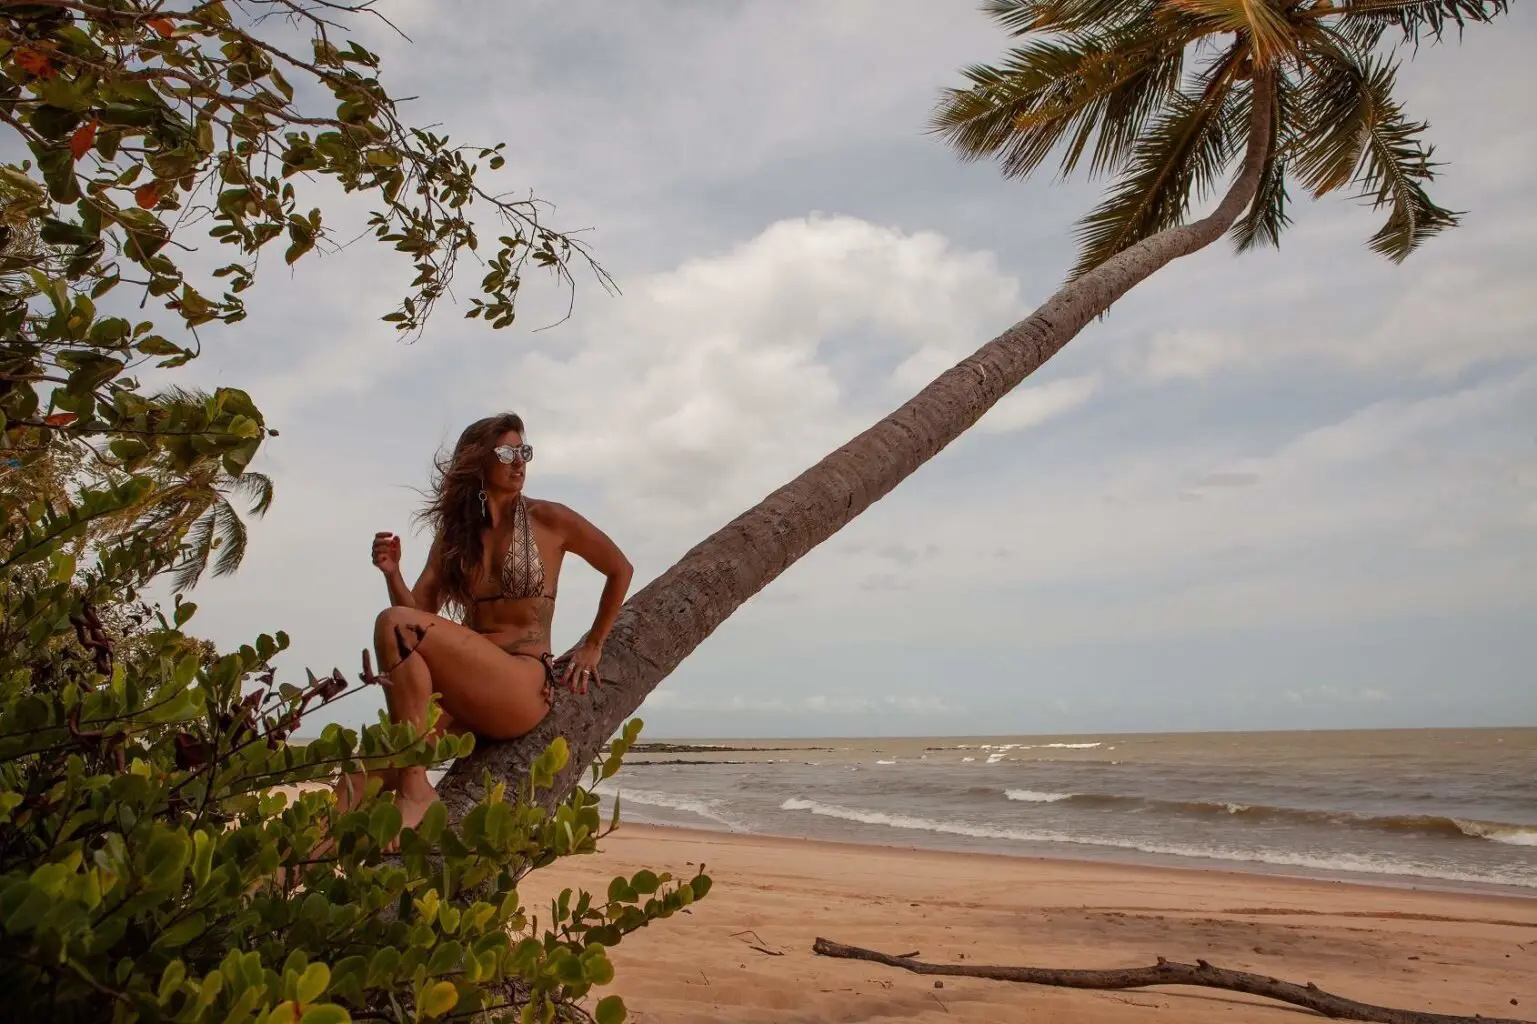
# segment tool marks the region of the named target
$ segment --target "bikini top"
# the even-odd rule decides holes
[[[520,495],[514,507],[512,540],[503,558],[498,574],[499,593],[484,597],[476,597],[476,601],[490,601],[504,599],[524,599],[543,596],[552,598],[554,594],[545,594],[546,574],[532,530],[526,503]]]

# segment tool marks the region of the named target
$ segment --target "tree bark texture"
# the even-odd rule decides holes
[[[1202,960],[1193,965],[1159,960],[1155,966],[1102,970],[973,965],[949,965],[933,964],[817,938],[812,951],[823,956],[867,961],[904,969],[920,975],[959,976],[1090,990],[1116,990],[1173,985],[1202,987],[1245,993],[1300,1006],[1332,1019],[1401,1024],[1526,1024],[1512,1019],[1453,1015],[1384,1007],[1363,1003],[1325,992],[1311,983],[1301,985],[1258,974],[1215,967]]]
[[[912,399],[691,549],[679,562],[630,598],[605,643],[602,658],[603,687],[583,698],[559,690],[548,717],[532,733],[508,743],[483,742],[451,768],[437,790],[455,820],[484,796],[483,774],[510,781],[526,779],[530,763],[557,735],[567,738],[572,759],[541,802],[552,807],[580,781],[580,773],[663,679],[738,607],[935,456],[1130,289],[1173,260],[1198,251],[1221,237],[1244,212],[1257,192],[1272,132],[1273,77],[1256,73],[1246,151],[1241,170],[1217,207],[1206,218],[1160,232],[1135,244],[1059,290],[1036,311],[939,376]]]

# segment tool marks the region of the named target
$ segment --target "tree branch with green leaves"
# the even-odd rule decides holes
[[[200,330],[245,319],[244,295],[256,280],[263,254],[277,243],[288,265],[335,243],[313,192],[326,182],[369,201],[368,233],[405,257],[414,275],[396,307],[380,313],[396,332],[414,338],[447,293],[462,259],[474,259],[484,270],[465,313],[501,329],[514,323],[517,296],[529,267],[545,268],[570,289],[583,265],[606,287],[611,282],[578,239],[545,225],[546,203],[490,184],[505,161],[502,144],[466,147],[439,132],[407,124],[379,77],[379,56],[342,34],[341,17],[374,11],[373,5],[276,0],[198,3],[182,8],[157,0],[35,0],[0,8],[0,118],[29,153],[20,163],[0,165],[0,404],[7,454],[19,459],[50,430],[72,437],[107,436],[130,472],[159,459],[174,473],[212,456],[237,478],[269,430],[252,403],[230,389],[201,417],[141,394],[133,372],[178,367],[198,355]],[[131,310],[155,304],[168,315],[160,320],[131,317]],[[228,257],[189,260],[204,240]],[[167,439],[181,434],[197,438],[195,458]]]
[[[710,880],[643,873],[614,879],[606,897],[566,893],[543,921],[524,910],[515,888],[528,872],[594,849],[605,831],[596,794],[584,787],[545,808],[539,798],[570,765],[567,746],[551,743],[523,785],[498,787],[465,818],[450,824],[441,805],[411,829],[377,785],[340,807],[326,785],[335,775],[441,763],[469,752],[472,738],[436,738],[386,720],[354,730],[330,724],[304,744],[293,733],[356,688],[338,671],[295,685],[278,680],[271,664],[288,643],[281,632],[224,654],[184,631],[198,608],[179,592],[238,567],[246,552],[245,516],[264,514],[273,499],[273,481],[248,467],[273,430],[245,390],[166,387],[159,380],[198,357],[202,332],[238,325],[264,255],[293,264],[328,248],[336,186],[369,202],[368,233],[403,255],[413,275],[398,305],[379,312],[398,337],[415,338],[468,259],[483,269],[465,315],[507,328],[529,268],[544,268],[569,289],[581,265],[609,284],[580,242],[545,225],[546,204],[493,186],[504,147],[459,145],[438,131],[405,124],[379,77],[379,56],[344,36],[347,19],[375,13],[372,3],[278,0],[176,4],[161,0],[38,0],[0,6],[0,121],[27,155],[0,168],[0,909],[0,986],[46,1019],[330,1024],[510,1018],[619,1024],[626,1014],[620,997],[592,992],[614,978],[606,948],[708,893]],[[634,721],[593,766],[591,785],[613,775],[640,725]],[[169,613],[144,601],[145,588],[167,574],[175,594]],[[362,683],[381,685],[365,659]]]

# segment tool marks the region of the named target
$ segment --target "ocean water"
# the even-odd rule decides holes
[[[600,791],[608,805],[617,792],[623,820],[703,829],[1035,857],[1106,859],[1448,888],[1493,889],[1537,897],[1537,728],[1114,735],[966,738],[697,741],[644,745]]]

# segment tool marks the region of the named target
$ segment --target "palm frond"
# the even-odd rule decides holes
[[[1060,33],[1069,34],[1135,24],[1156,16],[1162,0],[989,0],[983,6],[983,11],[1018,37],[1031,33]]]
[[[262,473],[248,470],[232,481],[229,488],[232,492],[246,498],[250,503],[248,513],[259,517],[264,516],[270,508],[274,494],[274,484],[270,477]]]
[[[1460,214],[1434,204],[1421,182],[1433,180],[1433,147],[1422,144],[1418,136],[1429,126],[1396,118],[1380,125],[1372,132],[1362,179],[1363,195],[1371,197],[1373,208],[1390,207],[1389,216],[1383,227],[1367,241],[1371,250],[1395,262],[1401,262],[1425,241],[1441,231],[1458,224]]]
[[[158,403],[168,405],[203,405],[213,397],[211,393],[200,388],[181,386],[172,386],[153,395],[153,400]]]
[[[1366,52],[1374,48],[1385,33],[1395,30],[1401,33],[1404,41],[1417,44],[1425,37],[1439,42],[1448,28],[1455,27],[1459,33],[1470,23],[1488,23],[1509,9],[1509,0],[1336,0],[1330,8],[1315,8],[1312,15],[1322,18],[1336,18],[1339,29]]]
[[[1367,125],[1374,119],[1373,92],[1367,81],[1371,71],[1347,50],[1337,50],[1325,59],[1313,61],[1307,94],[1299,116],[1300,122],[1295,141],[1298,156],[1295,167],[1304,185],[1318,198],[1352,182],[1361,161],[1366,141]],[[1387,64],[1379,64],[1378,72],[1389,70]]]
[[[1289,198],[1286,186],[1287,163],[1286,154],[1286,133],[1292,121],[1292,111],[1297,103],[1296,86],[1284,75],[1277,75],[1270,126],[1271,130],[1266,159],[1255,195],[1244,217],[1235,224],[1233,231],[1237,250],[1242,253],[1264,245],[1279,247],[1279,235],[1292,222],[1285,208]],[[1249,124],[1252,99],[1252,91],[1232,105],[1234,119],[1241,124]]]
[[[1279,248],[1279,235],[1292,223],[1286,209],[1289,198],[1285,181],[1287,167],[1284,155],[1272,152],[1264,166],[1254,200],[1245,216],[1236,223],[1233,229],[1236,250],[1241,253],[1265,246]]]
[[[1209,22],[1209,32],[1232,33],[1247,37],[1251,45],[1253,57],[1257,65],[1267,67],[1283,57],[1296,52],[1296,41],[1292,27],[1283,13],[1266,0],[1165,0],[1169,8],[1187,12]]]
[[[1069,278],[1075,279],[1126,248],[1163,229],[1182,222],[1194,197],[1205,197],[1234,155],[1238,141],[1229,105],[1233,97],[1237,71],[1244,57],[1244,47],[1234,47],[1207,73],[1205,87],[1199,95],[1177,93],[1165,111],[1140,135],[1123,175],[1105,199],[1079,225],[1080,257]]]
[[[234,572],[242,562],[246,551],[248,538],[246,526],[234,508],[227,502],[220,502],[213,511],[219,534],[219,555],[214,563],[212,571],[215,577],[228,575]]]
[[[206,570],[213,547],[216,522],[213,510],[208,510],[195,521],[184,536],[181,548],[182,559],[172,571],[172,593],[183,593],[197,584]]]
[[[1001,67],[975,65],[964,72],[970,88],[945,90],[931,120],[929,129],[944,138],[965,160],[996,156],[1006,177],[1020,177],[1032,173],[1055,149],[1062,148],[1061,174],[1070,175],[1092,142],[1091,174],[1122,164],[1145,125],[1178,89],[1188,37],[1184,25],[1170,19],[1160,24],[1106,33],[1037,40],[1012,51]]]
[[[1302,123],[1296,140],[1298,171],[1305,185],[1318,196],[1353,183],[1375,208],[1390,207],[1388,221],[1369,241],[1371,249],[1399,263],[1425,240],[1457,222],[1457,214],[1434,204],[1423,186],[1434,178],[1433,148],[1421,141],[1429,124],[1407,120],[1393,94],[1396,83],[1396,64],[1368,57],[1357,61],[1339,52],[1315,68],[1315,77],[1300,116]]]

